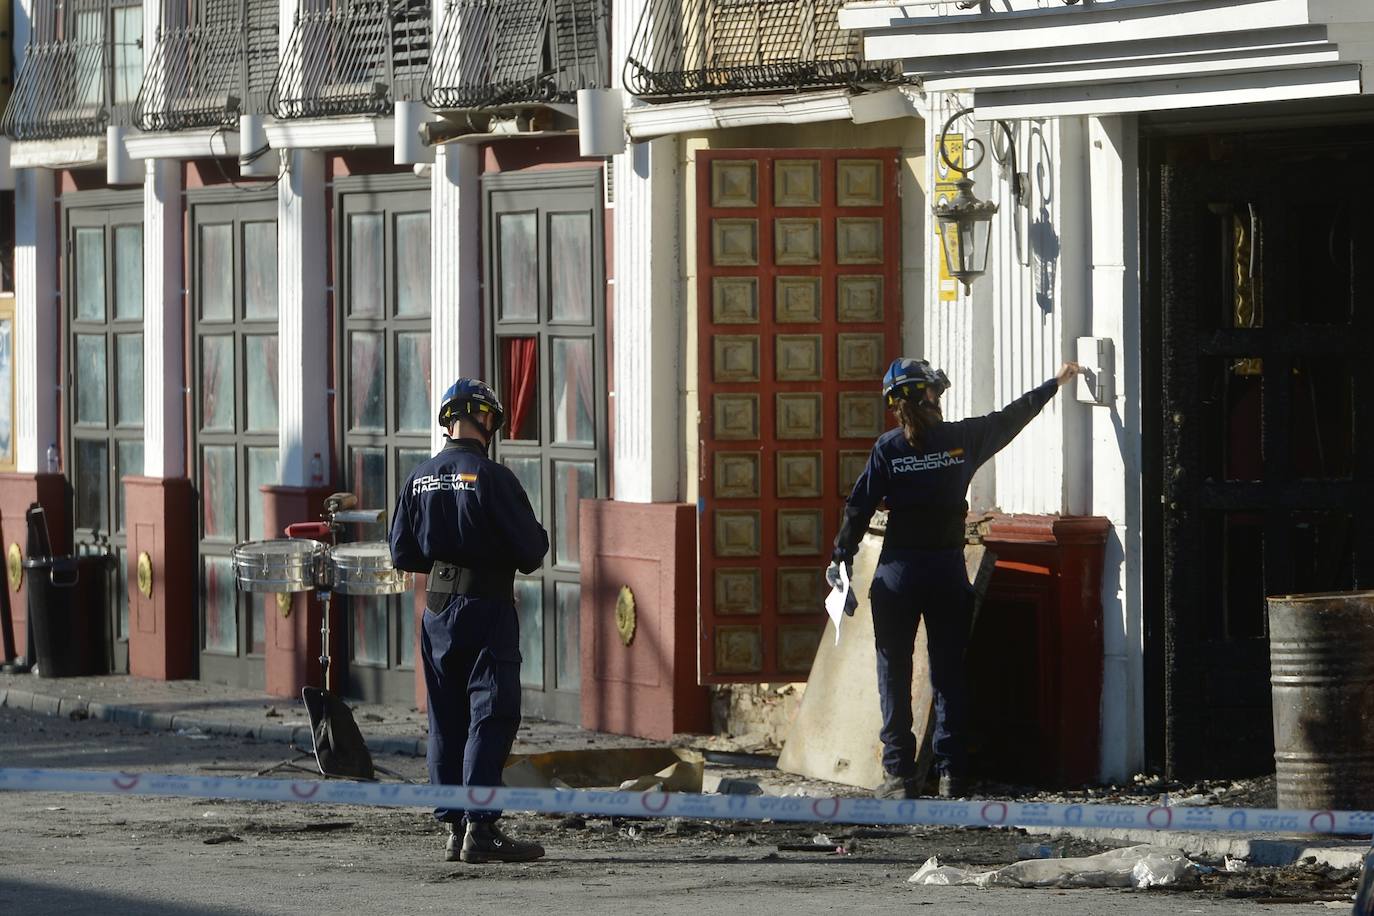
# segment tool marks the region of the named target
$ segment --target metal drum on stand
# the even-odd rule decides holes
[[[1374,592],[1363,591],[1269,597],[1268,605],[1275,756],[1279,807],[1284,808],[1328,810],[1374,810]]]
[[[332,569],[334,591],[351,595],[387,595],[403,593],[411,588],[411,577],[409,573],[395,568],[392,564],[389,544],[380,541],[352,543],[335,546],[330,552],[330,565]]]
[[[238,587],[243,591],[285,593],[310,591],[316,588],[325,572],[326,545],[318,541],[302,539],[288,538],[243,543],[233,548],[232,557]]]

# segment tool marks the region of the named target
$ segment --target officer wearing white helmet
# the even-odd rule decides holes
[[[885,798],[915,798],[921,793],[915,779],[917,745],[911,706],[912,659],[918,620],[925,619],[935,712],[933,747],[941,797],[961,797],[967,785],[965,655],[974,600],[963,557],[968,486],[977,469],[1012,440],[1080,369],[1066,362],[1057,375],[1004,408],[986,416],[946,423],[939,398],[951,386],[946,374],[923,360],[901,358],[892,363],[883,380],[883,395],[900,426],[879,437],[849,499],[826,576],[832,585],[839,581],[839,564],[849,566],[877,506],[885,499],[889,512],[883,547],[870,591],[877,655],[878,682],[883,723],[881,733],[885,779],[877,794]]]
[[[519,623],[513,596],[513,575],[539,569],[550,543],[514,473],[487,456],[488,447],[503,422],[505,410],[490,387],[478,379],[461,378],[444,394],[437,419],[449,436],[440,452],[417,467],[401,489],[389,539],[395,567],[428,575],[428,594],[421,635],[421,657],[427,689],[429,728],[427,763],[432,784],[493,787],[502,785],[502,772],[519,727],[521,696]],[[436,809],[435,816],[449,826],[445,858],[470,863],[533,860],[545,854],[540,844],[511,839],[496,826],[499,811]]]

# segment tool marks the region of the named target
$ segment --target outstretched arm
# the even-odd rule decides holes
[[[1044,407],[1059,389],[1079,374],[1080,368],[1077,363],[1065,362],[1054,378],[1033,389],[1002,409],[979,419],[978,424],[978,446],[976,460],[978,464],[983,463],[1009,444]]]

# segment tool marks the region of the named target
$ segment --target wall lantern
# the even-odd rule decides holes
[[[973,193],[974,181],[966,177],[982,163],[986,152],[983,142],[972,136],[965,143],[966,151],[977,146],[977,158],[970,164],[957,165],[949,159],[945,145],[946,134],[956,119],[973,112],[970,107],[954,112],[944,124],[938,145],[939,155],[949,169],[962,175],[954,182],[958,192],[952,200],[942,200],[931,209],[936,219],[947,270],[950,275],[964,284],[966,292],[971,289],[971,282],[986,271],[992,216],[998,212],[998,204],[992,201],[981,201]]]

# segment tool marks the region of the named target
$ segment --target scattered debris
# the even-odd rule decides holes
[[[381,722],[385,721],[383,716],[368,712],[361,715],[361,718],[366,721],[373,722]]]
[[[273,706],[269,706],[266,710],[265,717],[272,718],[277,718],[282,717],[282,713]]]
[[[585,818],[581,815],[573,814],[562,818],[558,823],[558,828],[564,830],[585,830],[587,826]]]
[[[908,881],[920,885],[1044,888],[1059,887],[1130,887],[1143,888],[1179,884],[1196,879],[1196,868],[1180,850],[1146,844],[1113,850],[1088,857],[1061,859],[1035,859],[1019,862],[991,871],[977,872],[950,866],[941,866],[937,857],[930,857]]]
[[[527,788],[617,788],[624,791],[659,791],[701,793],[705,760],[700,753],[682,748],[640,747],[558,751],[526,755],[511,755],[503,773],[504,782],[508,787]]]
[[[1225,872],[1234,873],[1246,871],[1250,865],[1242,858],[1226,855],[1223,861],[1223,865]]]
[[[90,718],[88,711],[85,707],[77,707],[70,712],[68,716],[71,721],[83,721]]]
[[[206,837],[202,842],[206,845],[217,845],[229,843],[239,843],[244,841],[240,837],[229,833],[222,833]]]
[[[204,733],[199,727],[192,726],[177,729],[175,733],[178,737],[182,737],[194,740],[208,740],[210,736]]]

